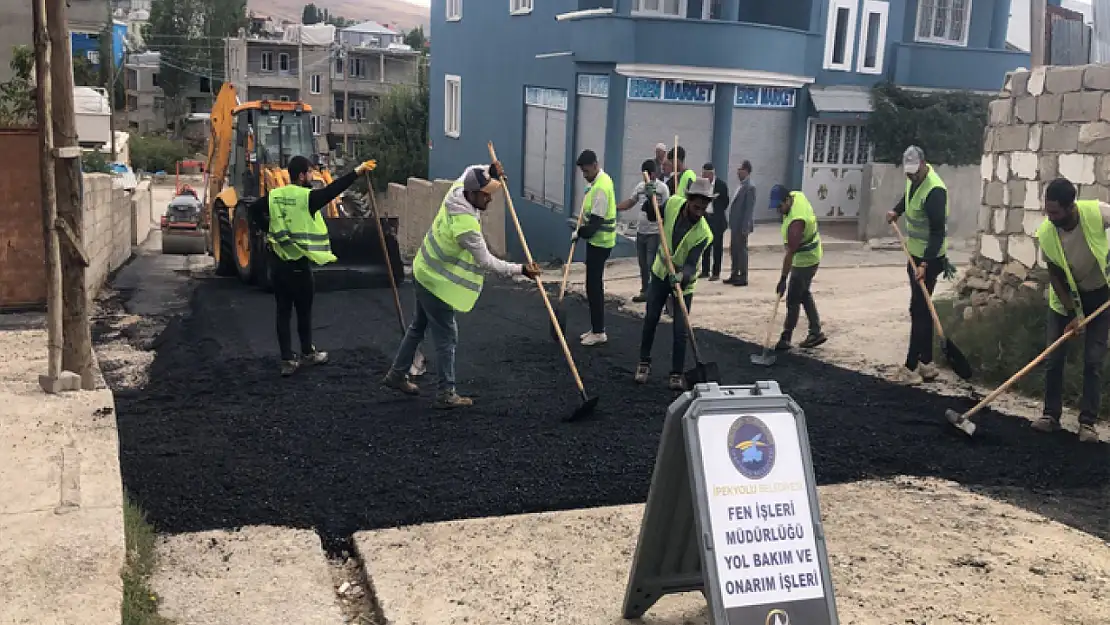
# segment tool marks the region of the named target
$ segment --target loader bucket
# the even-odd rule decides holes
[[[337,257],[337,261],[321,268],[316,274],[317,291],[331,291],[364,288],[388,288],[390,284],[387,267],[392,266],[394,277],[398,285],[404,281],[404,267],[396,237],[398,218],[389,217],[378,220],[372,217],[325,217],[330,239],[332,253]],[[386,262],[379,237],[378,228],[384,228],[390,263]]]

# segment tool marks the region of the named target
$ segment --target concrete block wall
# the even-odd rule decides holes
[[[984,152],[981,164],[982,200],[977,219],[978,245],[972,268],[961,282],[959,293],[977,307],[1005,301],[1025,290],[1043,291],[1044,281],[1039,251],[1034,234],[1044,219],[1043,202],[1045,186],[1057,177],[1066,177],[1077,186],[1080,199],[1110,200],[1110,64],[1061,67],[1044,67],[1008,74],[999,97],[990,104],[990,120],[984,136]]]
[[[126,190],[113,188],[111,176],[106,174],[86,174],[83,181],[83,239],[85,251],[91,262],[85,273],[86,288],[90,298],[95,298],[110,273],[124,264],[131,257],[133,208],[130,195]]]
[[[383,194],[379,194],[378,204],[383,216],[399,218],[398,241],[402,257],[410,261],[418,250],[439,209],[442,202],[453,181],[440,179],[432,182],[418,178],[409,178],[406,185],[391,183]],[[506,237],[507,219],[504,195],[499,193],[481,216],[483,234],[492,253],[503,258],[507,252]]]
[[[906,178],[899,165],[880,163],[872,163],[864,167],[858,227],[858,238],[863,241],[894,236],[892,228],[886,223],[885,216],[904,197]],[[978,221],[982,184],[979,165],[957,166],[939,165],[934,168],[945,183],[949,197],[949,212],[948,229],[950,241],[974,241],[978,233]]]
[[[150,180],[140,182],[131,194],[132,215],[131,224],[131,246],[137,246],[143,244],[149,236],[151,230],[157,228],[160,215],[156,216]]]

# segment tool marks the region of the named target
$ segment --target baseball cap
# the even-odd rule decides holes
[[[662,143],[658,143],[655,147],[656,151],[657,150],[667,151],[667,147],[666,144]]]
[[[491,179],[485,170],[479,167],[472,167],[466,171],[464,178],[464,189],[467,191],[481,191],[491,195],[495,194],[501,187],[500,181]]]
[[[770,191],[770,199],[769,204],[771,208],[778,208],[781,204],[789,192],[785,186],[780,184],[775,184]]]
[[[916,174],[919,170],[924,160],[924,156],[923,151],[919,147],[911,145],[904,152],[902,161],[903,169],[906,174]]]
[[[713,192],[713,184],[706,178],[698,177],[690,184],[686,192],[686,197],[695,196],[701,196],[712,200],[716,198],[717,194]]]

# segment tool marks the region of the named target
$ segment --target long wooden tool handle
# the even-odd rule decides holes
[[[571,243],[567,258],[564,264],[564,269],[558,298],[558,302],[561,304],[564,298],[569,275],[570,268],[576,247],[577,237],[573,237]],[[577,220],[577,225],[575,231],[575,235],[582,224],[584,214],[585,210],[580,210]]]
[[[945,340],[945,335],[931,296],[928,291],[923,280],[914,279],[920,288],[927,304],[937,333],[939,338],[943,341]],[[896,222],[891,222],[891,225],[899,238],[902,248],[908,259],[912,268],[916,271],[917,267],[913,265],[913,257],[909,250],[904,236]]]
[[[376,202],[375,192],[371,177],[368,171],[366,177],[368,185],[368,191],[371,205],[377,225],[378,236],[382,252],[384,257],[395,306],[396,314],[402,333],[407,331],[399,296],[398,288],[395,280],[392,263],[390,257],[389,251],[384,233],[385,226],[382,221],[382,217],[379,212]]]
[[[770,349],[770,344],[771,338],[774,328],[775,319],[777,318],[777,310],[782,300],[782,296],[777,296],[773,308],[772,315],[767,325],[767,329],[763,343],[763,347],[766,349]]]
[[[1107,301],[1092,314],[1087,316],[1072,330],[1065,333],[1033,360],[980,402],[973,408],[964,414],[964,418],[970,418],[1031,371],[1061,345],[1071,338],[1080,330],[1110,307],[1110,301]]]
[[[560,325],[541,278],[536,275],[535,280],[555,330],[566,360],[570,368],[577,387],[584,398],[587,396],[586,391]],[[500,179],[507,205],[529,265],[534,262],[529,249],[522,229],[519,222],[507,183],[507,178],[501,166]],[[488,147],[492,162],[499,162],[493,144],[489,142]]]
[[[652,205],[656,213],[656,218],[659,223],[661,233],[660,241],[664,255],[664,260],[671,275],[677,277],[669,246],[664,217],[659,208],[656,196],[652,193],[651,198]],[[683,314],[683,318],[695,357],[695,362],[702,363],[699,349],[693,332],[693,328],[685,302],[681,286],[676,282],[673,286],[676,302]],[[648,174],[643,171],[644,184],[651,184]]]

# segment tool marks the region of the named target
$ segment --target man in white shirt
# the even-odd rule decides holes
[[[646,160],[642,163],[641,171],[647,173],[651,181],[651,187],[640,181],[633,190],[632,196],[617,205],[617,211],[627,211],[639,205],[641,212],[636,230],[636,247],[641,279],[641,291],[634,297],[632,301],[640,303],[645,302],[651,275],[651,266],[656,256],[659,244],[659,231],[658,219],[651,201],[653,194],[659,207],[665,206],[670,194],[665,183],[657,179],[656,161]]]

